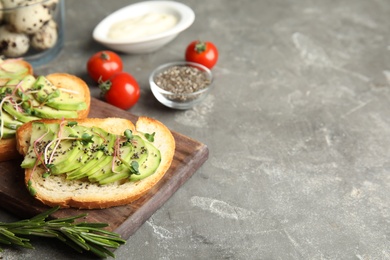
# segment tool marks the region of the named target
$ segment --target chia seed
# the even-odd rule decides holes
[[[202,93],[191,95],[191,94],[207,88],[211,83],[205,72],[198,69],[194,67],[188,66],[172,66],[166,70],[156,75],[155,80],[156,84],[162,89],[170,92],[174,94],[165,94],[166,98],[170,99],[170,100],[183,102],[195,99]]]

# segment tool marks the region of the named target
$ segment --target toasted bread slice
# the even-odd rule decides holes
[[[91,99],[89,88],[87,84],[81,79],[76,76],[64,73],[54,73],[46,76],[47,79],[57,87],[61,89],[65,89],[69,91],[73,91],[80,98],[86,103],[86,109],[77,111],[77,118],[85,118],[89,115]],[[18,152],[16,150],[16,145],[15,138],[0,138],[0,161],[4,161],[16,158],[19,156]]]
[[[127,129],[132,130],[134,134],[141,133],[155,133],[153,144],[161,152],[161,161],[155,172],[151,175],[141,180],[134,182],[129,181],[123,182],[115,182],[104,185],[97,184],[84,179],[76,180],[67,180],[65,174],[57,175],[51,175],[45,178],[42,177],[42,171],[29,169],[25,169],[25,183],[27,188],[33,187],[35,191],[35,197],[46,205],[53,206],[69,207],[89,209],[98,209],[128,204],[138,199],[156,185],[168,170],[172,162],[175,150],[175,141],[173,136],[168,128],[160,122],[147,117],[140,117],[135,125],[130,121],[126,119],[115,118],[95,119],[84,119],[76,120],[78,125],[89,126],[89,127],[96,126],[101,128],[108,132],[115,134],[122,134]],[[32,121],[20,127],[17,131],[17,143],[18,151],[24,156],[27,152],[31,135]],[[58,120],[39,120],[43,122],[61,122]]]

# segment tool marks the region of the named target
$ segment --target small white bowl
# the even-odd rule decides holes
[[[114,50],[126,53],[147,53],[155,51],[171,41],[180,33],[189,27],[194,22],[195,16],[193,10],[184,4],[172,1],[144,1],[124,7],[114,12],[102,20],[95,28],[93,32],[93,37],[96,41],[113,50]],[[160,13],[169,14],[175,16],[177,20],[175,26],[165,31],[151,35],[133,39],[113,39],[108,36],[109,31],[112,25],[118,22],[131,18],[144,15],[149,13]]]
[[[200,64],[186,61],[178,61],[161,65],[152,72],[149,78],[150,87],[153,94],[158,101],[164,105],[171,108],[184,110],[191,108],[205,99],[213,87],[213,76],[211,71],[206,67]],[[197,75],[195,79],[193,73],[179,76],[173,72],[174,77],[188,82],[183,82],[178,83],[174,80],[170,81],[172,78],[168,72],[172,67],[194,69],[202,73]],[[194,87],[194,83],[199,84],[196,80],[202,78],[206,80],[204,88],[191,92],[176,91],[172,90],[176,88],[182,89],[187,86],[191,88]],[[159,82],[159,75],[161,75],[164,74],[165,85],[164,89]]]

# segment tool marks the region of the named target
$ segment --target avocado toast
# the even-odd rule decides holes
[[[175,151],[175,141],[169,129],[158,121],[147,117],[140,117],[135,125],[127,119],[113,118],[98,119],[94,118],[71,120],[40,120],[26,123],[17,130],[16,136],[18,151],[25,157],[21,165],[25,170],[25,184],[32,195],[45,204],[51,206],[71,207],[88,209],[103,208],[128,204],[148,192],[164,175],[170,167]]]
[[[90,108],[90,94],[89,89],[86,83],[78,77],[64,73],[55,73],[45,76],[40,76],[36,77],[30,74],[15,76],[10,78],[0,86],[0,161],[9,160],[17,156],[15,137],[16,129],[27,122],[44,118],[58,119],[65,118],[87,118]]]

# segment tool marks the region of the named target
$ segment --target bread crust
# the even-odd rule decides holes
[[[90,106],[91,100],[90,91],[88,85],[81,79],[73,75],[65,73],[54,73],[46,76],[47,79],[58,88],[62,88],[70,90],[77,91],[79,96],[83,99],[87,106],[85,110],[76,111],[78,112],[78,118],[82,119],[87,117],[90,111]],[[20,156],[17,151],[18,147],[17,149],[15,138],[9,138],[5,139],[0,139],[0,161],[4,161],[16,158]]]
[[[59,206],[65,208],[70,207],[84,209],[99,209],[128,204],[138,199],[146,193],[160,181],[168,170],[173,160],[175,149],[175,141],[173,136],[169,129],[159,121],[146,117],[140,117],[135,125],[130,121],[126,119],[115,118],[97,119],[85,119],[77,120],[79,125],[92,126],[98,126],[109,132],[116,134],[122,134],[126,129],[130,129],[135,133],[139,132],[146,133],[155,133],[155,139],[153,143],[161,152],[161,162],[155,173],[148,177],[136,182],[116,182],[105,185],[101,185],[83,180],[66,180],[64,175],[56,176],[51,175],[44,180],[39,172],[28,169],[25,172],[25,183],[27,188],[29,181],[36,191],[36,198],[48,206]],[[18,128],[17,135],[17,140],[19,151],[24,155],[27,151],[28,147],[26,143],[31,134],[31,129],[32,121]],[[59,122],[59,120],[38,120],[45,122]]]
[[[16,139],[14,138],[7,138],[9,139],[4,139],[0,140],[0,161],[4,161],[14,159],[20,157],[20,155],[15,147],[16,147]]]

